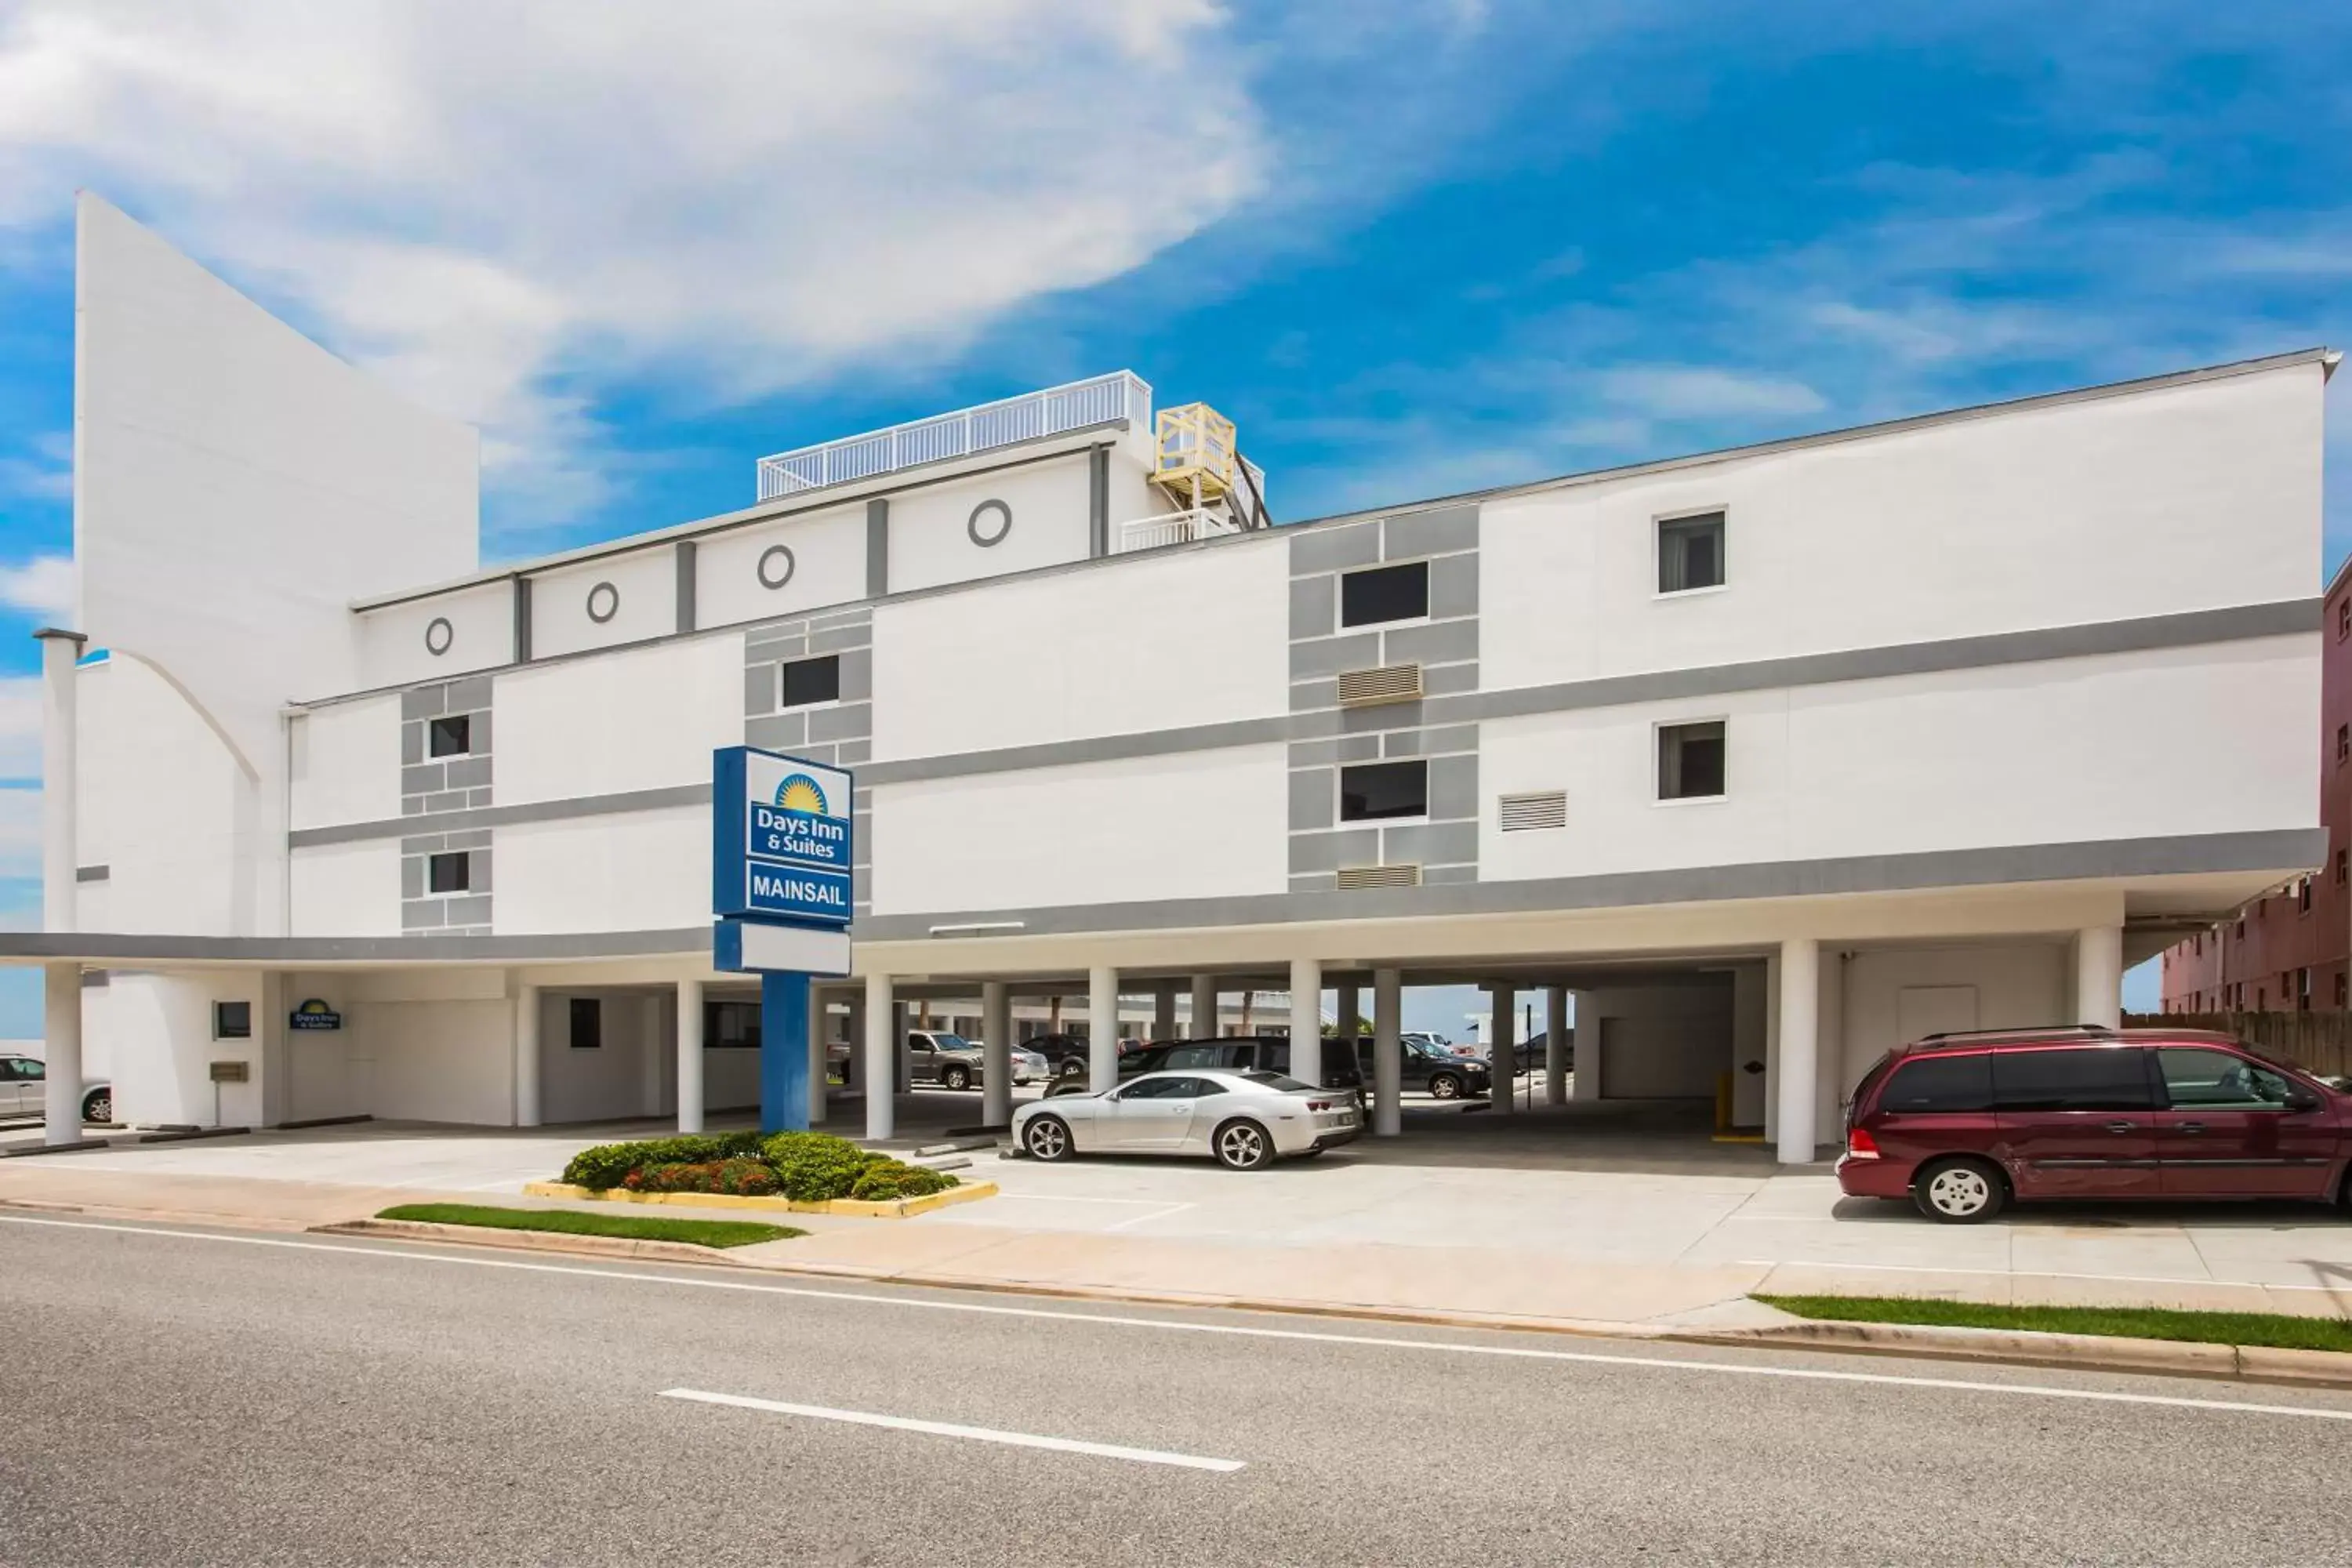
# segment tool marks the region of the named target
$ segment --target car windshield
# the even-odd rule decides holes
[[[1450,1058],[1450,1052],[1429,1041],[1422,1039],[1415,1039],[1406,1042],[1412,1053],[1423,1058],[1442,1059]]]
[[[940,1050],[965,1050],[976,1048],[960,1036],[949,1034],[934,1034],[931,1037],[936,1047]]]
[[[1254,1069],[1243,1072],[1239,1076],[1251,1082],[1281,1092],[1311,1090],[1313,1086],[1285,1075],[1262,1069]]]

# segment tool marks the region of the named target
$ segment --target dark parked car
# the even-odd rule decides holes
[[[2226,1035],[2158,1029],[2117,1031],[2086,1026],[1934,1036],[1888,1053],[1865,1074],[1853,1095],[1837,1176],[1846,1194],[1912,1199],[1924,1215],[1947,1223],[1976,1223],[1994,1216],[2008,1202],[2041,1199],[2301,1199],[2344,1204],[2352,1150],[2352,1098],[2295,1068],[2268,1059]]]
[[[1291,1074],[1290,1040],[1277,1037],[1242,1037],[1171,1042],[1154,1045],[1122,1058],[1118,1065],[1122,1079],[1144,1072],[1192,1069],[1220,1069],[1233,1071],[1268,1071],[1287,1076]],[[1361,1091],[1365,1081],[1352,1055],[1339,1040],[1325,1039],[1320,1058],[1321,1088]]]
[[[1456,1056],[1449,1049],[1409,1036],[1400,1038],[1400,1079],[1402,1089],[1424,1092],[1438,1100],[1453,1100],[1492,1092],[1492,1077],[1487,1061]],[[1357,1038],[1357,1054],[1360,1075],[1368,1087],[1374,1080],[1374,1039],[1368,1035]],[[1327,1040],[1327,1049],[1339,1043]]]
[[[1036,1053],[1045,1058],[1050,1066],[1053,1080],[1057,1085],[1071,1079],[1084,1081],[1089,1070],[1089,1047],[1086,1038],[1064,1034],[1045,1034],[1020,1042],[1021,1047]]]

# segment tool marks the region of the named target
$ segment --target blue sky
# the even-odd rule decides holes
[[[30,628],[59,614],[69,532],[71,190],[97,189],[335,350],[486,431],[486,559],[509,558],[742,506],[759,454],[1118,366],[1234,416],[1286,519],[2352,338],[2352,6],[2173,3],[1900,6],[1300,2],[1280,7],[1058,0],[797,6],[708,0],[647,8],[199,0],[168,10],[104,0],[0,0],[0,777],[37,768]],[[28,919],[35,858],[31,792],[0,790],[0,904]],[[2313,584],[2352,542],[2352,415],[2331,415],[2328,543]],[[0,988],[0,1036],[27,1029],[34,993]]]

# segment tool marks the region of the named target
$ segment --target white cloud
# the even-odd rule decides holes
[[[0,494],[45,500],[69,500],[72,492],[72,437],[70,431],[38,434],[25,443],[28,455],[0,457]]]
[[[1811,387],[1786,377],[1703,367],[1675,365],[1641,365],[1607,370],[1597,378],[1601,394],[1606,401],[1664,420],[1710,419],[1757,416],[1814,414],[1827,407],[1826,400]]]
[[[75,583],[73,562],[67,555],[37,555],[18,563],[0,563],[0,605],[58,622],[68,618],[74,606]]]
[[[41,775],[42,707],[40,677],[35,676],[0,677],[0,781],[37,779]],[[0,796],[9,793],[0,788]],[[8,873],[0,868],[0,877]]]
[[[0,0],[0,226],[54,225],[75,184],[99,189],[426,405],[483,425],[494,477],[551,511],[593,503],[614,471],[591,409],[596,391],[658,371],[714,405],[816,382],[849,364],[915,374],[1013,306],[1117,276],[1232,211],[1265,180],[1264,137],[1220,9],[1207,0],[872,0],[852,6],[780,6],[764,0],[679,0],[656,7],[541,0],[488,7],[449,0],[201,0],[161,9],[129,0]]]

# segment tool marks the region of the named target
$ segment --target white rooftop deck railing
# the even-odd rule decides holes
[[[1122,371],[761,458],[758,466],[759,500],[766,500],[878,476],[922,463],[971,455],[1124,418],[1148,431],[1151,418],[1151,387],[1130,372]]]
[[[1124,553],[1244,531],[1244,526],[1221,508],[1203,508],[1149,516],[1122,523],[1114,541],[1114,552]]]

